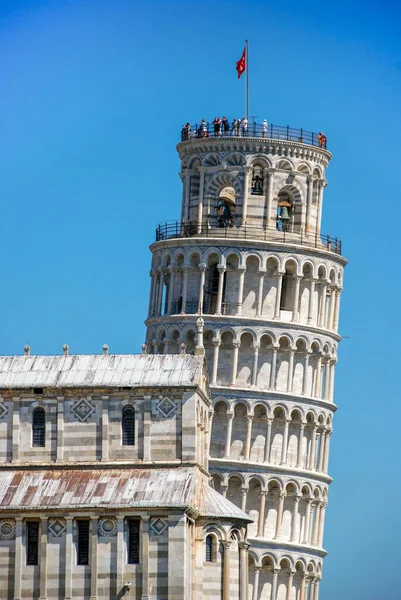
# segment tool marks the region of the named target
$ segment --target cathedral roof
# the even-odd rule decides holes
[[[26,388],[39,387],[62,388],[83,387],[88,388],[111,387],[151,387],[164,386],[205,387],[205,379],[204,358],[185,354],[171,355],[156,355],[135,354],[131,355],[96,355],[18,356],[0,356],[0,388]]]
[[[250,521],[253,520],[228,500],[208,486],[207,480],[194,465],[185,467],[163,468],[77,469],[57,469],[3,470],[0,474],[0,510],[53,510],[106,508],[114,510],[125,508],[145,509],[160,508],[193,508],[202,516],[207,517],[232,518]],[[198,496],[197,487],[200,492]]]

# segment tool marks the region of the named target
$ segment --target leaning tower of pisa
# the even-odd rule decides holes
[[[339,307],[345,261],[341,254],[341,243],[337,238],[320,233],[326,168],[331,158],[324,137],[303,130],[255,125],[221,134],[204,125],[187,128],[177,148],[181,162],[182,202],[180,219],[158,225],[152,251],[151,287],[147,325],[147,351],[155,353],[202,352],[204,346],[214,406],[212,424],[209,428],[210,446],[209,465],[216,489],[254,518],[249,528],[249,598],[253,600],[318,600],[324,555],[323,534],[329,487],[328,460],[335,405],[333,399],[335,366],[337,361]]]

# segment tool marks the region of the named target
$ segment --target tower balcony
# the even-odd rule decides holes
[[[342,245],[340,238],[327,234],[309,233],[300,227],[277,219],[276,228],[259,225],[236,224],[234,219],[226,220],[210,216],[202,222],[192,221],[167,221],[159,224],[156,228],[156,242],[177,238],[215,238],[238,239],[285,243],[305,246],[328,251],[341,255]]]
[[[230,123],[227,119],[226,123],[214,124],[204,120],[200,123],[191,124],[187,123],[181,130],[181,143],[193,139],[218,138],[246,138],[289,141],[318,147],[323,149],[327,149],[327,138],[322,132],[316,133],[288,126],[280,126],[265,122],[261,123],[254,122],[250,123],[244,123],[238,119]]]

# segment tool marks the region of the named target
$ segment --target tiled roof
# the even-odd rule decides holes
[[[136,354],[132,355],[76,355],[44,356],[0,356],[0,388],[64,387],[132,387],[175,386],[196,386],[202,382],[203,362],[203,357],[182,354],[174,355],[157,355]]]
[[[231,518],[252,521],[250,517],[208,485],[207,478],[195,467],[175,467],[177,468],[132,469],[128,468],[114,469],[101,469],[7,470],[0,471],[0,510],[90,509],[103,507],[109,509],[132,508],[146,509],[175,507],[185,509],[190,507],[198,511],[202,517]],[[196,489],[200,484],[199,497]]]

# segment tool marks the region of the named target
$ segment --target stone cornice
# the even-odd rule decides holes
[[[330,152],[320,147],[294,141],[253,137],[240,138],[236,137],[230,138],[211,138],[195,138],[178,143],[177,150],[181,159],[194,154],[213,152],[219,152],[236,151],[259,154],[275,155],[279,154],[280,156],[302,158],[306,160],[312,160],[320,163],[327,167],[333,155]]]
[[[284,333],[286,330],[291,331],[299,331],[304,333],[310,333],[315,337],[325,337],[338,343],[342,339],[340,335],[332,331],[321,328],[313,327],[309,325],[290,322],[285,322],[277,320],[269,320],[257,317],[251,318],[242,316],[228,315],[216,315],[202,314],[205,324],[210,323],[216,325],[235,327],[247,327],[280,330]],[[177,314],[175,315],[169,315],[153,317],[148,318],[145,322],[146,326],[150,326],[158,324],[165,324],[170,322],[175,325],[179,322],[186,324],[196,322],[199,314]]]
[[[264,553],[269,549],[277,551],[283,551],[296,552],[297,554],[306,554],[309,556],[315,556],[323,559],[327,554],[327,551],[323,549],[308,545],[304,545],[295,543],[285,542],[281,540],[276,541],[269,538],[256,538],[248,537],[248,539],[251,543],[254,550],[259,550]]]
[[[331,260],[339,264],[344,267],[348,264],[348,260],[343,256],[327,250],[318,248],[304,244],[297,244],[294,242],[281,242],[273,240],[268,241],[260,240],[240,239],[236,238],[203,237],[199,234],[198,236],[187,238],[174,238],[151,243],[150,248],[152,253],[162,249],[176,247],[181,251],[185,250],[185,247],[202,246],[219,248],[223,251],[233,248],[237,248],[243,251],[249,249],[264,250],[274,252],[293,252],[308,257],[323,258]]]
[[[238,461],[232,458],[214,458],[209,457],[209,470],[221,469],[226,466],[226,471],[241,472],[251,476],[254,474],[262,474],[268,476],[285,476],[297,481],[299,480],[303,482],[308,481],[316,482],[330,485],[333,480],[329,475],[308,470],[302,469],[297,469],[294,467],[288,467],[280,465],[265,463],[258,463],[244,460]]]

